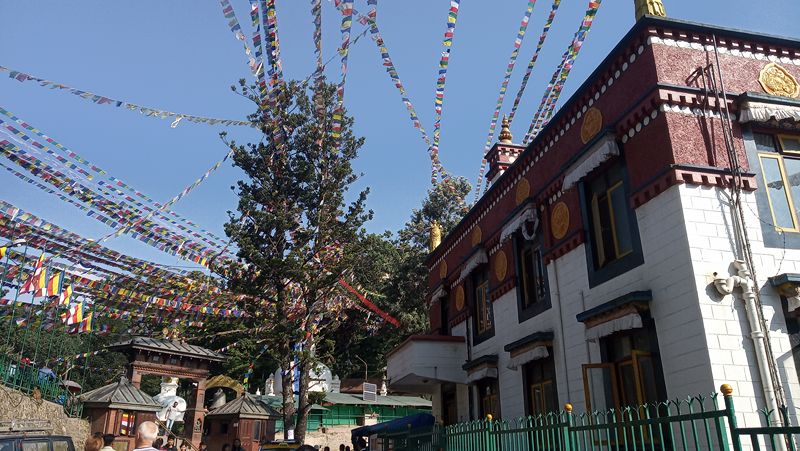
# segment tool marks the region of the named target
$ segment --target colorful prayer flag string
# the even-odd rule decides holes
[[[185,120],[195,123],[202,123],[211,125],[244,126],[257,127],[258,123],[247,121],[214,118],[167,111],[140,105],[100,95],[87,91],[81,90],[59,83],[43,79],[23,72],[0,66],[0,71],[9,72],[9,78],[15,79],[22,82],[31,80],[37,82],[40,86],[52,89],[64,90],[72,94],[90,101],[96,104],[101,105],[105,104],[119,107],[123,107],[129,110],[138,111],[142,114],[149,117],[155,117],[163,119],[169,118],[173,119],[172,128],[175,128],[181,120]]]
[[[491,148],[497,123],[510,79],[525,35],[536,0],[529,0],[514,42],[513,49],[502,80],[500,90],[494,111],[491,118],[487,139],[484,146],[483,157],[477,180],[475,186],[475,203],[480,198],[483,187],[483,179],[486,167],[486,162],[485,155]]]
[[[588,5],[587,10],[576,33],[569,47],[562,57],[562,60],[552,77],[546,89],[543,98],[526,135],[524,142],[528,143],[535,137],[548,122],[551,117],[569,74],[588,34],[601,4],[602,0],[591,0]]]
[[[508,116],[509,125],[513,124],[513,120],[530,77],[540,54],[561,2],[561,0],[554,0],[552,7],[541,34],[535,51],[527,67],[519,89],[515,97],[512,108]]]
[[[246,38],[242,30],[233,8],[229,0],[220,0],[224,17],[228,20],[228,25],[235,38],[243,43],[246,55],[248,59],[248,65],[254,77],[258,77],[258,73],[262,68],[253,55]]]
[[[344,110],[344,91],[346,79],[350,40],[353,16],[353,2],[349,1],[335,0],[337,8],[341,11],[342,17],[340,29],[342,40],[339,52],[341,56],[341,79],[336,89],[337,104],[333,114],[333,120],[331,128],[333,138],[338,141],[341,136],[342,125]]]
[[[438,158],[441,126],[441,120],[445,88],[447,71],[449,64],[450,54],[460,6],[460,0],[451,0],[443,42],[444,49],[441,54],[435,93],[435,111],[433,137],[430,153]],[[432,179],[436,180],[436,167],[432,158],[431,172],[432,170]]]

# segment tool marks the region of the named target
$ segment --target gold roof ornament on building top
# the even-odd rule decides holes
[[[505,114],[502,119],[501,126],[501,131],[499,135],[499,142],[503,144],[512,144],[513,137],[510,131],[509,123],[508,119]]]
[[[433,251],[440,245],[442,237],[442,232],[441,227],[435,219],[431,224],[430,229],[430,236],[429,251]]]
[[[655,16],[666,17],[665,9],[662,0],[635,0],[635,13],[637,21],[645,15],[650,15]]]

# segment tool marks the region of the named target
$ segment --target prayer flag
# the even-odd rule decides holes
[[[45,255],[46,254],[42,253],[35,263],[34,268],[34,272],[27,280],[20,289],[20,294],[23,294],[35,291],[39,289],[41,285],[37,285],[37,281],[39,281],[43,272],[43,264]]]

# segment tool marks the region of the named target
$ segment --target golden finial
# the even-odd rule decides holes
[[[505,144],[511,144],[513,139],[512,135],[510,131],[508,118],[504,114],[501,124],[501,131],[499,135],[499,142]]]
[[[637,21],[645,15],[650,15],[655,16],[666,17],[665,9],[662,0],[635,0],[635,13]]]
[[[442,237],[442,231],[440,226],[437,221],[433,220],[431,224],[430,229],[430,236],[429,251],[433,251],[440,245]]]
[[[720,388],[720,392],[725,396],[731,396],[733,392],[733,388],[728,384],[722,384]]]
[[[493,416],[492,414],[488,414],[487,413],[486,418],[488,421],[492,421],[493,420]]]
[[[573,411],[573,407],[571,403],[566,403],[564,406],[564,410],[568,413],[570,413]]]

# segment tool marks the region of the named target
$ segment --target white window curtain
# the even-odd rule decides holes
[[[532,222],[533,224],[532,230],[534,235],[538,226],[538,215],[534,205],[528,205],[510,220],[504,227],[501,232],[500,243],[507,241],[516,231],[521,229],[525,238],[530,240],[534,236],[528,236],[525,225],[526,222]]]
[[[546,346],[535,346],[510,358],[507,368],[512,370],[516,370],[520,367],[529,362],[540,359],[546,358],[550,355]]]
[[[766,122],[774,119],[779,121],[789,119],[796,121],[800,121],[800,107],[758,102],[747,101],[742,103],[740,110],[739,121],[745,123],[753,121],[760,122]]]
[[[610,335],[616,332],[640,328],[643,327],[641,316],[637,313],[630,313],[630,314],[601,323],[586,329],[585,334],[586,341],[596,341],[600,338]]]
[[[472,383],[488,378],[492,378],[496,379],[498,376],[498,369],[495,367],[485,367],[478,369],[471,372],[467,375],[467,383]]]
[[[486,252],[484,249],[480,249],[472,255],[464,265],[462,269],[458,279],[455,284],[457,284],[464,280],[475,268],[482,264],[488,263],[488,257]]]
[[[579,180],[587,175],[593,170],[612,157],[620,154],[619,148],[616,142],[614,135],[608,134],[589,149],[578,161],[574,163],[565,171],[566,173],[562,186],[562,191],[566,191],[575,185]]]

